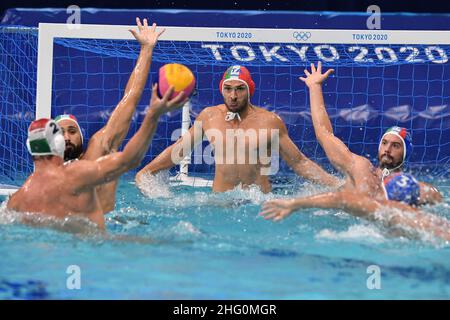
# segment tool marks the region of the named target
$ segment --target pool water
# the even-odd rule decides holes
[[[47,228],[36,228],[15,223],[14,217],[3,209],[0,213],[0,299],[446,299],[450,298],[450,245],[437,241],[413,240],[390,237],[385,230],[338,210],[304,210],[278,223],[267,221],[258,216],[260,205],[264,200],[281,197],[303,196],[323,191],[306,183],[299,183],[292,187],[275,188],[273,194],[263,195],[257,188],[243,190],[239,188],[222,194],[213,194],[210,189],[181,186],[170,186],[161,179],[151,185],[151,199],[138,192],[131,179],[124,178],[121,182],[118,190],[116,210],[106,216],[109,238],[91,232],[86,235],[78,235]],[[424,209],[450,219],[450,185],[446,179],[433,181],[445,195],[444,203]],[[73,274],[67,268],[74,265],[80,268],[80,289],[68,289],[67,281]],[[373,268],[374,264],[380,271],[379,282],[373,282]]]

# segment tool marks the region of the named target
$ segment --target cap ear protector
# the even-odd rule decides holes
[[[32,122],[29,127],[28,132],[28,137],[26,143],[29,153],[33,156],[41,156],[52,155],[64,158],[65,142],[60,126],[52,119],[41,118]]]

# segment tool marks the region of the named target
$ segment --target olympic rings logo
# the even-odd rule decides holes
[[[296,31],[294,32],[293,33],[293,37],[298,41],[304,41],[308,40],[311,36],[311,33],[309,32],[305,32],[299,31],[301,32]]]

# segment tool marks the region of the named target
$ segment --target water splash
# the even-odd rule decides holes
[[[193,235],[194,236],[198,236],[202,234],[202,232],[194,226],[191,222],[185,221],[179,221],[176,225],[171,228],[171,230],[174,234],[184,236],[189,236]]]
[[[101,234],[102,232],[94,222],[85,217],[78,215],[69,215],[64,218],[58,218],[51,216],[30,212],[18,212],[7,208],[7,200],[0,205],[0,225],[21,224],[37,227],[51,228],[59,231],[68,232],[74,234],[81,234],[87,236],[95,236]]]
[[[173,195],[170,189],[169,176],[169,170],[164,170],[166,171],[161,171],[156,174],[144,173],[142,176],[140,183],[136,185],[144,195],[150,198],[168,198],[173,196]]]
[[[395,208],[383,208],[374,213],[375,222],[377,225],[387,231],[390,236],[397,237],[403,237],[408,239],[421,241],[432,245],[436,247],[446,246],[450,244],[448,239],[450,232],[450,224],[448,220],[443,217],[426,212],[422,210],[420,213],[409,211],[405,211]]]
[[[324,229],[317,233],[315,237],[317,239],[325,239],[330,240],[358,242],[369,243],[375,243],[377,244],[385,242],[387,239],[379,229],[374,226],[368,225],[351,225],[347,230],[339,232],[328,229]]]

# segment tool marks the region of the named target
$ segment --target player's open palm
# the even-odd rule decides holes
[[[268,201],[263,204],[262,210],[260,214],[262,216],[267,220],[272,218],[275,222],[283,219],[290,215],[293,211],[292,204],[292,200],[286,200],[278,199],[274,200]]]
[[[136,22],[139,32],[135,30],[131,29],[129,30],[140,44],[142,46],[148,46],[152,48],[154,48],[160,35],[166,30],[164,29],[157,31],[156,30],[156,23],[155,23],[150,27],[149,28],[147,19],[143,19],[143,25],[138,17],[137,19],[136,17]]]
[[[152,95],[150,103],[150,108],[159,116],[165,113],[170,112],[183,106],[188,100],[188,98],[184,98],[183,91],[182,91],[175,97],[171,99],[170,98],[174,92],[174,87],[171,85],[162,98],[159,98],[157,90],[157,84],[155,83],[152,88]]]
[[[322,66],[320,60],[318,63],[317,70],[313,63],[311,63],[311,72],[310,72],[306,69],[304,70],[306,77],[300,77],[299,79],[304,82],[309,87],[316,85],[320,85],[327,79],[330,74],[334,72],[334,69],[330,69],[326,71],[326,72],[322,74]]]

